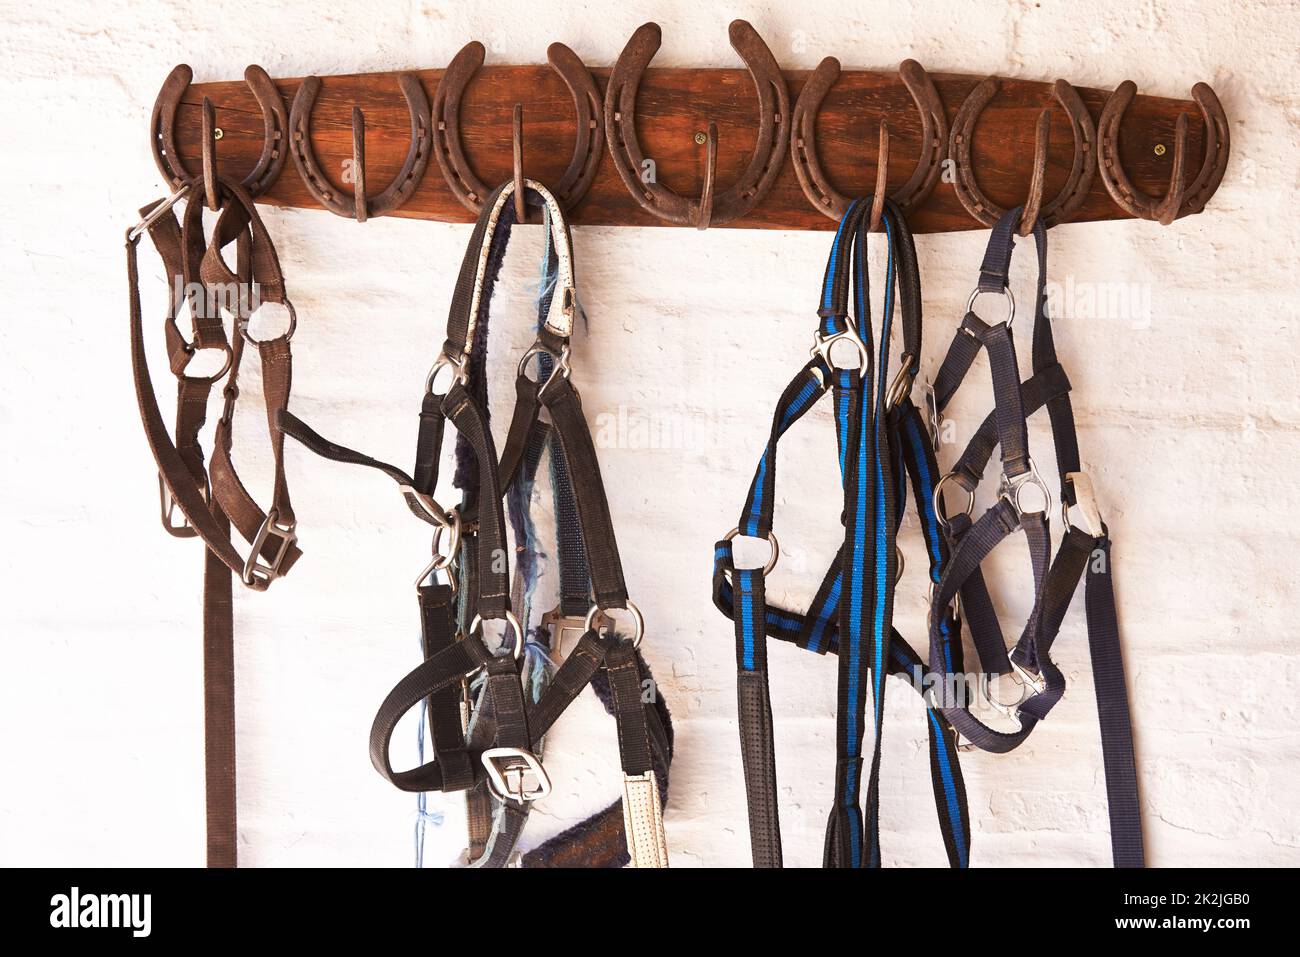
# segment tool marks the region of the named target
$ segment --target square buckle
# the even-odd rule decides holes
[[[499,747],[488,749],[482,753],[481,760],[488,774],[488,786],[500,800],[511,800],[521,803],[529,803],[546,796],[552,791],[552,784],[541,762],[532,752],[519,748]]]
[[[253,541],[243,569],[242,580],[246,586],[259,590],[265,590],[273,580],[281,576],[281,567],[289,550],[297,541],[294,522],[284,526],[277,523],[278,511],[272,507]],[[279,540],[279,545],[270,564],[258,560],[267,541],[273,538]]]

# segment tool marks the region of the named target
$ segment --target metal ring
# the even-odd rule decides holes
[[[625,610],[631,615],[634,626],[634,632],[632,642],[634,650],[640,646],[644,633],[644,619],[638,607],[628,599],[625,603]],[[584,631],[591,631],[597,616],[604,618],[609,621],[613,620],[608,610],[602,608],[597,604],[593,604],[584,621]]]
[[[955,479],[957,473],[950,472],[943,475],[936,484],[932,496],[932,503],[937,521],[945,530],[949,528],[951,523],[945,515],[945,510],[940,507],[943,503],[942,490],[946,482]],[[975,498],[974,490],[968,490],[961,486],[967,495],[967,501],[965,513],[969,518],[973,513]]]
[[[286,297],[281,304],[285,306],[289,313],[289,325],[287,330],[280,336],[265,340],[254,339],[247,330],[252,318],[261,307],[260,304],[248,317],[237,320],[237,326],[241,336],[250,344],[258,346],[266,342],[272,342],[283,338],[286,342],[291,340],[296,330],[297,322],[296,312],[290,300]]]
[[[450,357],[444,350],[433,363],[426,377],[425,394],[433,394],[433,382],[439,372],[446,367],[450,367],[456,372],[453,381],[465,384],[468,380],[467,364],[465,358],[457,359]]]
[[[763,569],[763,574],[765,578],[770,573],[776,565],[780,555],[779,543],[773,532],[769,530],[766,539],[771,547],[769,558]],[[727,533],[724,537],[724,541],[730,541],[740,535],[740,530],[738,526]],[[758,537],[747,535],[743,537]]]
[[[1008,305],[1008,313],[1004,320],[1008,328],[1012,326],[1015,314],[1015,302],[1014,297],[1009,287],[1004,286],[1002,290]],[[977,287],[971,294],[966,305],[966,312],[969,313],[973,311],[973,306],[977,298],[983,293],[989,292],[988,290],[984,290]]]
[[[517,618],[511,611],[507,610],[503,617],[515,634],[515,644],[512,657],[517,661],[522,657],[525,644],[525,640],[522,628]],[[481,615],[476,614],[470,624],[468,631],[471,635],[481,626],[484,620]]]

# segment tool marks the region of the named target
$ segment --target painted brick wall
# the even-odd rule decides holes
[[[1165,229],[1143,222],[1071,225],[1053,231],[1052,272],[1069,296],[1133,289],[1137,312],[1092,314],[1080,297],[1057,323],[1059,349],[1073,377],[1081,446],[1113,534],[1150,859],[1156,865],[1300,863],[1294,642],[1296,457],[1300,452],[1295,281],[1300,104],[1293,75],[1300,28],[1294,3],[823,3],[806,12],[791,4],[573,3],[276,5],[258,2],[3,3],[3,197],[4,322],[0,324],[0,428],[6,450],[0,584],[5,666],[0,671],[0,863],[198,865],[203,857],[198,548],[163,536],[127,367],[121,234],[136,207],[161,192],[144,133],[157,87],[174,62],[193,63],[198,80],[235,78],[250,61],[280,76],[443,65],[468,38],[484,39],[492,62],[539,62],[549,41],[562,38],[591,64],[609,64],[637,24],[653,17],[666,28],[661,66],[732,64],[724,27],[733,15],[753,21],[784,65],[809,68],[829,52],[853,68],[888,68],[910,55],[937,71],[992,73],[1105,87],[1131,77],[1145,93],[1184,97],[1197,79],[1212,82],[1232,119],[1233,162],[1208,212]],[[805,356],[826,234],[583,228],[574,236],[589,329],[575,340],[578,375],[601,452],[630,585],[650,624],[645,649],[676,716],[679,748],[666,822],[675,866],[748,863],[748,846],[735,728],[732,636],[708,600],[710,544],[734,522],[777,392]],[[246,865],[409,865],[414,802],[377,778],[365,755],[372,710],[418,651],[410,582],[429,542],[383,481],[289,450],[289,464],[306,557],[269,595],[237,598],[241,855]],[[301,319],[293,408],[324,431],[400,463],[411,453],[416,395],[437,341],[468,227],[385,220],[361,227],[321,212],[267,212]],[[965,763],[977,865],[1108,863],[1103,782],[1081,604],[1075,603],[1056,649],[1072,690],[1028,746],[1009,756],[976,755]],[[788,860],[817,864],[833,765],[833,663],[780,647],[771,653]],[[835,541],[833,433],[825,411],[812,416],[784,448],[778,521],[786,554],[771,587],[794,602],[806,600]],[[913,695],[895,684],[888,707],[883,832],[886,863],[909,866],[944,862],[928,789],[923,718]],[[613,727],[593,701],[582,701],[551,742],[557,795],[537,811],[533,837],[553,833],[617,793]],[[923,375],[931,374],[974,280],[984,235],[925,236],[918,241],[929,333]],[[538,231],[516,240],[496,309],[498,358],[524,345]],[[1011,545],[991,563],[1007,622],[1026,612],[1024,547]],[[911,572],[900,592],[900,631],[922,634],[921,542],[911,520],[902,540]],[[240,420],[240,463],[258,489],[268,473],[253,403]],[[954,410],[959,435],[968,435],[990,398],[974,387]],[[453,801],[429,859],[449,859],[462,839]],[[1046,463],[1048,435],[1038,426],[1031,436]]]

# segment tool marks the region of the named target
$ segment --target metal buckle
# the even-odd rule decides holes
[[[550,636],[550,657],[556,661],[560,659],[566,636],[574,634],[576,643],[587,632],[586,621],[583,616],[570,616],[562,613],[560,606],[556,607],[542,616],[540,624]]]
[[[481,754],[481,760],[488,774],[488,785],[499,800],[513,800],[519,803],[530,803],[548,795],[552,789],[551,781],[540,760],[531,752],[521,748],[499,747],[486,750]],[[531,774],[531,787],[528,779]]]
[[[1097,503],[1093,486],[1089,474],[1082,472],[1070,472],[1065,475],[1065,480],[1074,489],[1076,504],[1084,520],[1083,529],[1094,538],[1100,538],[1104,533],[1104,526]],[[1061,504],[1061,512],[1064,530],[1071,527],[1069,503],[1063,498]]]
[[[467,357],[454,358],[448,355],[444,349],[435,360],[426,377],[426,394],[434,394],[433,383],[439,372],[444,368],[450,368],[454,371],[453,382],[464,384],[468,381]]]
[[[864,377],[870,372],[870,356],[865,344],[857,333],[855,325],[846,316],[846,330],[829,336],[823,336],[818,332],[813,332],[814,344],[810,350],[810,356],[820,357],[827,367],[834,369],[841,368],[833,363],[830,357],[830,352],[836,343],[842,340],[847,340],[856,348],[859,358],[859,375]]]
[[[141,234],[155,223],[177,203],[188,195],[192,185],[187,183],[173,193],[159,201],[139,222],[128,230],[126,235],[127,241],[133,243]]]
[[[571,350],[566,344],[558,355],[539,342],[535,342],[523,355],[517,367],[517,375],[523,375],[528,362],[533,356],[545,354],[549,356],[554,360],[555,364],[545,383],[540,384],[542,389],[558,376],[568,378],[571,372],[570,361]]]
[[[433,557],[420,573],[414,583],[418,589],[429,576],[439,571],[445,571],[454,594],[457,590],[458,586],[455,570],[462,533],[462,526],[459,512],[453,508],[447,515],[449,522],[446,526],[434,525],[432,544]],[[446,552],[441,551],[440,542],[444,529],[450,533],[450,543]]]
[[[1028,514],[1046,513],[1051,508],[1051,497],[1050,492],[1039,474],[1032,457],[1028,459],[1029,471],[1013,479],[1003,474],[1000,487],[1000,495],[1010,503],[1019,518],[1026,514],[1027,510],[1023,508],[1020,500],[1023,489],[1028,485],[1037,488],[1044,497],[1043,508],[1029,511]]]
[[[1004,701],[992,696],[992,676],[985,672],[981,672],[979,682],[980,695],[993,709],[1009,718],[1019,721],[1019,708],[1028,699],[1043,692],[1046,686],[1046,680],[1040,675],[1034,674],[1014,660],[1009,659],[1012,669],[1011,673],[1015,683],[1020,689],[1020,697],[1014,701]]]
[[[644,619],[638,607],[630,600],[626,600],[625,609],[632,617],[634,632],[631,640],[634,649],[640,646],[644,633]],[[584,619],[584,632],[592,630],[598,617],[611,624],[613,620],[610,610],[604,609],[594,603]],[[602,634],[606,633],[606,626],[602,626],[599,630]]]
[[[908,353],[904,353],[900,358],[901,367],[892,381],[886,396],[885,410],[895,409],[909,393],[915,379],[916,371],[912,364],[913,357]]]
[[[445,510],[429,495],[418,490],[409,484],[399,483],[399,491],[408,501],[408,505],[413,503],[419,507],[422,515],[416,515],[437,528],[450,528],[454,523],[458,525],[459,521],[453,517],[456,509]],[[455,539],[459,540],[459,529],[457,528]]]
[[[177,538],[193,538],[199,534],[182,512],[182,523],[178,525],[173,521],[177,506],[176,501],[166,484],[161,473],[158,473],[158,482],[160,497],[160,514],[162,526],[167,533]]]
[[[289,550],[298,540],[295,532],[296,522],[281,526],[278,522],[278,510],[272,507],[251,544],[250,550],[244,565],[242,580],[246,586],[259,590],[265,590],[273,580],[281,576],[280,567]],[[279,539],[280,543],[273,559],[269,564],[258,561],[262,549],[269,538]]]

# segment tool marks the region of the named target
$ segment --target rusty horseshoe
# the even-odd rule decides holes
[[[324,207],[335,214],[364,222],[370,217],[382,216],[399,208],[417,187],[428,165],[430,130],[428,101],[418,76],[410,72],[398,73],[398,82],[407,104],[411,124],[410,143],[405,161],[393,181],[375,197],[367,198],[364,165],[365,121],[361,109],[354,107],[352,113],[352,173],[353,179],[351,195],[334,187],[322,171],[311,144],[310,131],[311,113],[322,84],[317,76],[309,76],[303,80],[294,98],[290,115],[291,135],[290,146],[296,166],[309,193]]]
[[[250,65],[246,69],[244,77],[262,112],[264,127],[263,145],[258,161],[240,183],[252,197],[261,194],[279,175],[285,159],[284,143],[288,122],[283,102],[271,78],[260,66]],[[174,191],[194,179],[198,174],[187,169],[180,157],[175,141],[175,121],[177,109],[192,79],[193,72],[190,66],[181,63],[173,69],[166,79],[154,104],[151,117],[151,149],[158,169]],[[204,165],[215,172],[215,156],[213,147],[215,122],[210,106],[204,108]]]
[[[1063,189],[1049,202],[1043,204],[1041,199],[1046,160],[1050,109],[1040,113],[1036,129],[1035,162],[1029,197],[1022,220],[1021,234],[1026,236],[1040,218],[1047,228],[1067,221],[1083,202],[1090,188],[1097,166],[1096,133],[1091,117],[1076,90],[1064,80],[1058,79],[1053,86],[1053,95],[1067,115],[1073,132],[1074,150],[1070,171]],[[989,76],[966,97],[954,119],[951,135],[950,154],[953,160],[954,189],[963,206],[971,216],[987,227],[995,224],[1005,211],[986,196],[977,184],[972,167],[972,142],[974,126],[981,112],[998,91],[999,79]]]
[[[1230,147],[1230,133],[1225,113],[1214,91],[1207,83],[1196,83],[1191,94],[1200,109],[1205,125],[1205,142],[1201,169],[1190,185],[1184,185],[1188,117],[1180,113],[1176,126],[1170,186],[1163,198],[1151,197],[1134,186],[1121,165],[1118,146],[1119,130],[1124,114],[1136,93],[1136,84],[1125,80],[1109,97],[1102,113],[1100,125],[1101,177],[1113,200],[1126,212],[1136,217],[1169,225],[1177,218],[1200,212],[1220,185],[1226,168]]]
[[[472,170],[465,155],[460,133],[460,109],[463,92],[484,61],[485,49],[482,43],[473,40],[461,49],[444,72],[434,96],[434,152],[448,186],[459,201],[476,213],[491,190]],[[579,57],[566,44],[555,42],[547,48],[548,64],[564,83],[572,96],[577,120],[577,131],[573,153],[567,169],[552,191],[565,209],[572,209],[585,195],[595,177],[603,149],[603,131],[598,121],[600,98],[595,82]],[[513,136],[516,151],[522,154],[521,118]]]
[[[716,124],[709,123],[708,134],[696,140],[706,147],[706,174],[704,191],[699,200],[689,199],[660,184],[655,176],[647,180],[642,176],[647,160],[639,145],[635,127],[636,98],[641,77],[661,44],[661,29],[656,23],[644,23],[631,37],[612,70],[604,100],[604,122],[610,151],[620,178],[641,207],[658,218],[679,225],[692,225],[703,230],[710,225],[727,223],[745,215],[767,194],[780,172],[789,142],[790,115],[788,90],[779,65],[755,29],[745,20],[734,20],[728,28],[731,45],[747,66],[759,98],[759,129],[753,156],[738,181],[722,192],[714,192],[717,143]]]
[[[840,62],[834,57],[826,57],[811,74],[800,93],[794,108],[790,147],[793,166],[804,195],[814,207],[832,219],[841,220],[852,200],[832,187],[820,164],[815,137],[815,121],[824,98],[841,75]],[[931,192],[939,179],[948,141],[947,122],[942,102],[933,83],[924,69],[917,61],[909,59],[900,63],[899,74],[912,97],[922,121],[922,151],[912,175],[906,183],[894,191],[891,197],[904,212],[921,204]],[[889,154],[889,130],[882,120],[877,161],[872,226],[880,221],[877,207],[883,208],[884,186]]]

